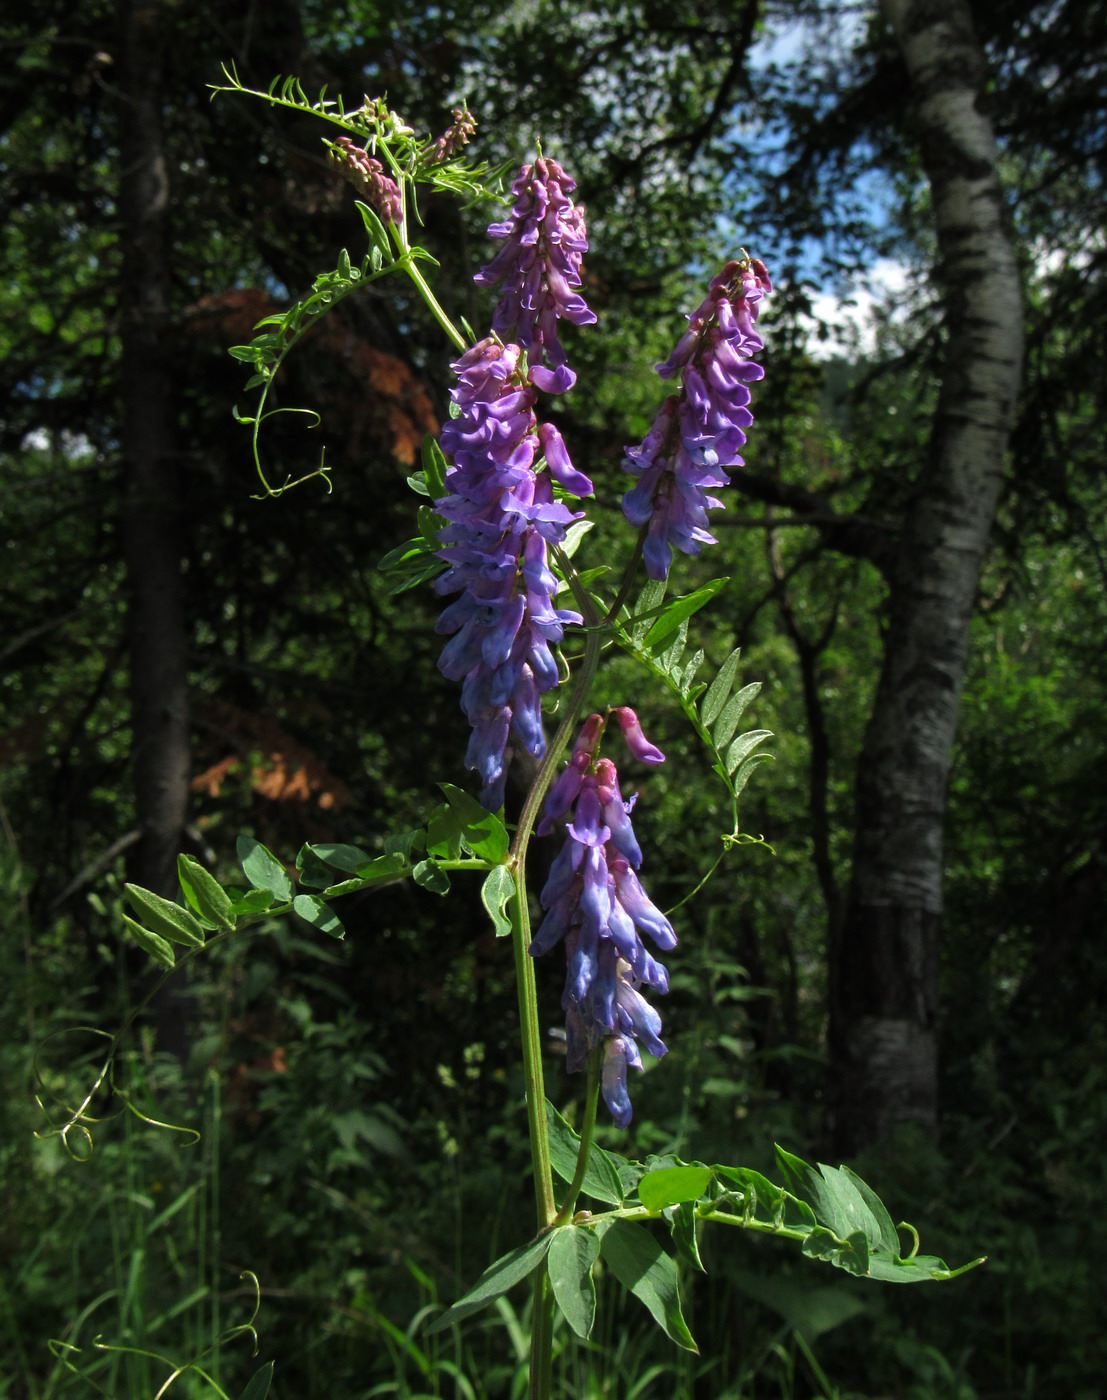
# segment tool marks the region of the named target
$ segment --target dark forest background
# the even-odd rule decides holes
[[[449,348],[398,278],[346,303],[309,336],[287,371],[281,402],[319,410],[318,430],[278,417],[262,443],[272,479],[312,468],[325,448],[335,490],[312,481],[271,502],[254,499],[241,366],[226,351],[363,240],[360,220],[310,121],[208,90],[226,61],[253,87],[295,72],[309,91],[381,94],[416,127],[438,134],[462,95],[480,122],[473,153],[492,162],[530,158],[536,137],[575,174],[590,223],[586,292],[600,325],[571,337],[580,382],[556,415],[577,462],[599,482],[595,561],[627,550],[620,450],[641,438],[662,395],[655,375],[714,268],[744,246],[774,274],[751,447],[709,556],[679,563],[679,589],[729,574],[699,639],[716,666],[741,645],[743,680],[764,683],[749,718],[777,736],[741,804],[746,845],[678,916],[681,939],[664,1014],[671,1054],[638,1080],[628,1148],[771,1166],[774,1139],[807,1157],[850,1161],[953,1264],[987,1252],[988,1266],[948,1285],[886,1290],[826,1271],[768,1240],[713,1242],[709,1279],[689,1283],[689,1313],[704,1356],[679,1355],[633,1309],[608,1301],[604,1352],[566,1343],[557,1362],[565,1395],[1091,1399],[1106,1393],[1100,1261],[1107,1121],[1107,497],[1102,387],[1107,380],[1107,12],[1100,0],[945,5],[957,54],[927,92],[909,46],[928,11],[817,0],[634,0],[606,9],[567,0],[458,5],[43,0],[0,23],[0,546],[0,1397],[154,1396],[168,1371],[122,1346],[204,1363],[236,1395],[254,1368],[248,1339],[220,1340],[252,1314],[251,1270],[262,1285],[257,1327],[279,1398],[516,1394],[523,1300],[507,1300],[435,1351],[411,1325],[423,1308],[451,1299],[528,1227],[526,1151],[509,950],[488,929],[474,888],[445,901],[407,883],[346,901],[343,944],[288,921],[217,949],[151,1004],[119,1059],[120,1085],[144,1114],[203,1134],[155,1128],[100,1093],[93,1154],[74,1162],[40,1112],[88,1093],[104,1043],[149,987],[149,969],[118,932],[123,880],[172,893],[179,849],[233,880],[235,836],[248,831],[290,862],[304,840],[372,844],[427,817],[438,779],[461,782],[466,730],[454,687],[438,675],[430,589],[390,595],[375,563],[411,533],[410,473],[445,412]],[[596,703],[635,703],[670,761],[646,782],[636,819],[658,904],[675,905],[712,864],[727,806],[676,707],[619,662],[605,672]],[[933,125],[942,94],[969,93],[997,141],[971,173],[995,186],[1000,262],[965,266],[942,194],[962,176]],[[1022,295],[993,459],[951,469],[950,444],[981,356],[975,294],[996,276]],[[493,210],[431,198],[421,212],[443,302],[481,331],[492,303],[471,284]],[[894,295],[876,286],[875,336],[851,342],[847,292],[884,265],[900,269]],[[579,1086],[559,1075],[551,1036],[550,1083],[571,1111]],[[558,1024],[559,973],[542,977],[551,1028]],[[212,1394],[193,1373],[173,1393]]]

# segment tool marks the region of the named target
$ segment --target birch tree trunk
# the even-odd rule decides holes
[[[947,785],[981,562],[994,518],[1021,375],[1023,324],[1018,270],[997,170],[993,130],[980,104],[985,66],[964,0],[881,0],[881,8],[897,40],[906,67],[925,169],[931,186],[946,323],[945,360],[930,442],[890,571],[889,614],[883,665],[858,767],[853,870],[844,919],[832,936],[830,1040],[835,1147],[846,1156],[905,1122],[936,1125],[939,927],[942,908],[943,827]]]
[[[165,895],[176,894],[175,861],[186,816],[190,772],[187,643],[182,596],[181,506],[175,440],[172,386],[168,363],[170,268],[166,230],[169,190],[162,136],[161,91],[166,28],[165,12],[158,0],[119,0],[117,15],[121,56],[120,143],[121,286],[120,293],[122,452],[124,469],[123,546],[128,576],[134,788],[139,839],[130,862],[130,879]]]

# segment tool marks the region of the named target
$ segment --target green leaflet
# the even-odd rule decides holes
[[[122,916],[124,923],[134,940],[157,961],[166,968],[171,969],[175,966],[175,956],[172,945],[158,934],[147,929],[125,914]]]
[[[645,1225],[616,1219],[608,1225],[602,1236],[601,1255],[615,1277],[646,1306],[657,1323],[676,1344],[689,1351],[699,1352],[681,1311],[676,1263],[664,1251]]]
[[[133,910],[145,927],[163,938],[188,946],[202,946],[204,941],[204,931],[202,926],[190,912],[179,905],[139,886],[128,883],[124,885],[124,893]]]
[[[595,1317],[596,1305],[595,1287],[592,1278],[592,1268],[599,1253],[600,1243],[594,1230],[569,1224],[555,1231],[548,1255],[548,1270],[553,1293],[558,1306],[575,1333],[586,1340],[590,1336]]]
[[[283,865],[262,843],[247,835],[239,835],[236,845],[237,853],[248,881],[253,888],[270,891],[279,902],[286,903],[292,900],[294,893],[293,883]]]
[[[534,1240],[507,1253],[486,1269],[472,1289],[432,1323],[427,1330],[431,1334],[458,1323],[489,1304],[534,1271],[543,1260],[552,1243],[555,1232],[549,1231]]]
[[[191,857],[181,854],[178,858],[178,874],[185,897],[199,916],[218,928],[229,930],[235,928],[235,919],[229,896],[210,873]]]

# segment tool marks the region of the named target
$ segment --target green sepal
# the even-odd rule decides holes
[[[293,901],[293,911],[310,924],[331,936],[341,940],[345,937],[345,928],[335,911],[319,897],[314,895],[300,894]]]
[[[135,942],[157,961],[170,970],[175,967],[175,954],[171,943],[157,934],[145,928],[129,916],[123,913],[123,921]]]
[[[204,942],[204,929],[190,912],[179,905],[137,885],[128,883],[124,885],[124,893],[132,908],[147,928],[163,938],[188,946],[202,946]]]
[[[595,1286],[592,1277],[592,1269],[600,1250],[600,1241],[593,1229],[569,1224],[555,1231],[549,1251],[547,1264],[550,1281],[556,1303],[575,1333],[585,1340],[590,1336],[595,1317],[596,1305]]]
[[[483,1308],[527,1277],[540,1265],[552,1243],[555,1232],[548,1231],[536,1239],[511,1251],[490,1265],[472,1289],[431,1324],[427,1332],[432,1334],[455,1324]]]
[[[513,927],[507,910],[516,893],[514,878],[506,865],[495,865],[489,872],[482,884],[481,893],[482,903],[492,919],[496,936],[500,937],[509,935]]]
[[[646,1226],[616,1218],[604,1231],[601,1242],[601,1256],[616,1278],[645,1305],[658,1324],[677,1345],[687,1350],[699,1353],[685,1320],[681,1308],[676,1264],[660,1245]]]
[[[289,902],[294,897],[294,886],[285,868],[262,843],[247,835],[241,835],[237,838],[236,851],[245,874],[253,889],[269,890],[277,900],[283,903]]]
[[[191,857],[182,853],[178,857],[177,868],[182,889],[188,902],[201,918],[224,930],[232,930],[235,926],[235,918],[228,895],[215,878],[201,865]]]

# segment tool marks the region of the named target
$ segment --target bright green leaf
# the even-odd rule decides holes
[[[763,687],[761,682],[752,682],[730,697],[724,705],[712,732],[713,742],[717,750],[722,751],[733,736],[744,712]],[[704,717],[705,724],[712,723]]]
[[[554,1232],[550,1231],[526,1245],[518,1247],[492,1264],[469,1292],[432,1323],[427,1330],[429,1335],[455,1324],[486,1306],[532,1273],[541,1263],[552,1243]]]
[[[654,651],[686,620],[709,602],[728,582],[728,578],[720,578],[711,581],[694,592],[675,599],[665,607],[646,633],[642,645],[645,649]]]
[[[662,1248],[645,1225],[617,1219],[606,1229],[601,1242],[602,1257],[616,1278],[646,1306],[655,1320],[673,1341],[686,1350],[699,1352],[681,1312],[677,1269],[674,1261]]]
[[[129,883],[124,885],[124,894],[143,925],[165,939],[189,946],[202,946],[204,939],[203,927],[190,912],[179,905],[139,886]]]
[[[722,709],[731,690],[740,655],[740,647],[731,653],[711,683],[703,699],[700,710],[701,720],[705,726],[710,726]]]
[[[175,965],[175,955],[172,944],[158,934],[147,929],[125,914],[122,918],[134,941],[163,966],[172,969]]]
[[[590,1336],[595,1316],[596,1300],[591,1271],[599,1252],[600,1242],[591,1228],[566,1225],[555,1232],[548,1256],[548,1270],[554,1296],[558,1306],[575,1333],[585,1340]]]
[[[253,888],[270,891],[279,902],[286,903],[294,897],[294,886],[285,868],[262,843],[247,835],[239,835],[236,845],[237,853],[247,878]]]
[[[345,929],[334,910],[318,896],[302,894],[296,896],[293,902],[293,908],[296,914],[310,924],[331,936],[340,939],[345,938]]]
[[[706,1166],[682,1165],[650,1171],[642,1177],[638,1185],[639,1199],[649,1211],[659,1211],[667,1207],[687,1201],[695,1201],[703,1195],[712,1178],[712,1171]]]
[[[231,902],[225,891],[207,870],[191,857],[181,853],[177,863],[179,879],[186,898],[200,916],[225,931],[235,927],[235,918],[231,908]]]
[[[501,937],[510,934],[512,926],[507,910],[516,893],[515,883],[512,874],[505,865],[497,865],[489,872],[482,885],[481,894],[482,903],[492,919],[496,936]]]
[[[752,730],[736,738],[727,751],[724,760],[724,766],[728,775],[733,774],[744,758],[756,747],[767,739],[772,736],[772,732],[767,730]]]
[[[340,843],[316,843],[310,849],[318,859],[335,868],[351,873],[358,873],[374,859],[369,854],[355,847]]]
[[[447,872],[433,861],[428,859],[419,862],[413,867],[412,878],[417,885],[439,895],[444,895],[450,891],[450,881]]]
[[[686,1201],[666,1212],[674,1245],[680,1258],[691,1267],[701,1272],[706,1272],[700,1256],[697,1229],[697,1216],[694,1202]]]
[[[488,811],[469,793],[449,783],[439,784],[452,809],[463,823],[462,839],[476,857],[495,863],[501,862],[509,849],[510,841],[506,827],[497,815]]]
[[[582,1186],[583,1191],[592,1198],[612,1205],[621,1205],[627,1193],[622,1184],[618,1163],[622,1161],[593,1143]],[[550,1158],[553,1169],[562,1180],[570,1184],[574,1177],[579,1152],[580,1138],[552,1103],[546,1100],[546,1119]]]

